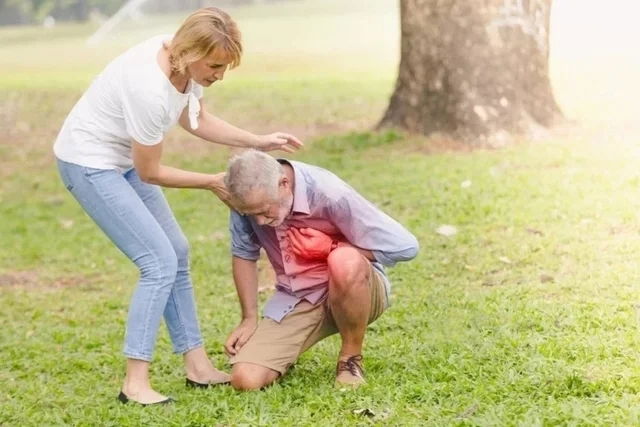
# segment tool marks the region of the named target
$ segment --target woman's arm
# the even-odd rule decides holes
[[[257,135],[242,129],[238,128],[206,111],[204,104],[201,98],[200,103],[200,113],[198,119],[198,128],[194,130],[190,126],[188,114],[188,108],[185,108],[179,119],[179,124],[190,133],[208,141],[236,147],[247,148],[255,148],[263,151],[280,150],[288,152],[293,152],[303,146],[302,142],[294,136],[283,132],[278,132],[266,135]]]
[[[211,174],[197,173],[162,165],[160,161],[162,153],[162,142],[151,146],[138,143],[134,141],[132,144],[133,160],[134,166],[141,179],[145,182],[158,185],[165,187],[180,188],[188,188],[207,189],[212,191],[225,203],[230,199],[223,181],[225,173]]]

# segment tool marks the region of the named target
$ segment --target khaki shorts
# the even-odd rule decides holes
[[[237,355],[231,358],[230,363],[250,363],[269,368],[278,372],[283,375],[302,353],[321,340],[338,332],[326,300],[315,305],[303,300],[279,323],[269,318],[264,318],[260,321],[254,334],[240,350]],[[369,281],[371,304],[369,323],[377,319],[388,306],[386,289],[381,274],[371,266]]]

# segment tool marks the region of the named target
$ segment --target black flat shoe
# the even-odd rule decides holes
[[[186,378],[186,386],[192,388],[201,388],[205,389],[210,387],[211,386],[228,384],[231,382],[229,381],[220,382],[214,383],[200,383],[192,380],[188,378]]]
[[[208,383],[201,383],[191,380],[188,378],[186,378],[186,386],[190,388],[203,388],[205,389],[209,387],[211,385]]]
[[[131,402],[142,406],[163,405],[175,402],[174,398],[169,397],[161,401],[156,402],[152,403],[142,403],[129,399],[129,397],[121,391],[118,396],[117,399],[123,404],[125,404],[131,401]]]

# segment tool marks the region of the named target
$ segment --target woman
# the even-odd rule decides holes
[[[190,133],[208,141],[232,146],[293,152],[303,145],[296,137],[280,132],[267,135],[256,135],[233,126],[207,112],[201,100],[203,88],[223,79],[226,69],[238,66],[242,52],[240,33],[234,21],[224,12],[216,8],[206,8],[197,11],[188,17],[173,37],[158,36],[139,44],[112,61],[94,81],[67,117],[54,145],[59,171],[65,185],[89,215],[114,243],[140,269],[140,278],[132,298],[128,316],[124,349],[127,360],[126,375],[119,399],[124,403],[130,400],[145,405],[172,401],[151,388],[149,367],[161,318],[165,318],[175,352],[183,355],[188,385],[204,387],[229,381],[228,375],[215,369],[205,353],[196,315],[192,286],[189,273],[188,244],[159,187],[209,189],[225,202],[228,196],[223,183],[223,174],[196,173],[166,166],[161,163],[163,135],[177,122]]]

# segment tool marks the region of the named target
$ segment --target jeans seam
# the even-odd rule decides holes
[[[188,335],[182,318],[180,312],[179,305],[176,298],[174,294],[170,294],[169,298],[171,299],[176,308],[176,315],[183,337],[183,341],[179,347],[182,348],[188,346]],[[178,345],[174,349],[174,353],[180,353],[183,351],[178,350]],[[185,346],[184,342],[187,343]]]

